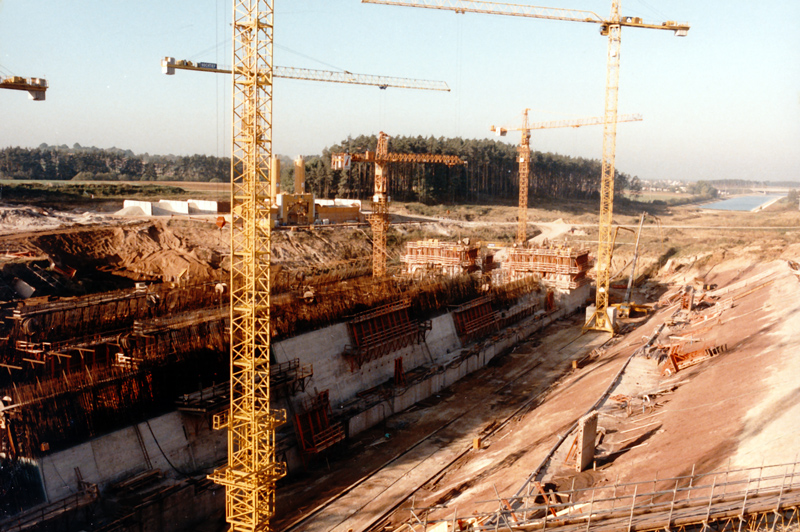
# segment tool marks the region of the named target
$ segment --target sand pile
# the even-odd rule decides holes
[[[164,222],[154,222],[110,227],[97,230],[43,235],[35,239],[35,245],[60,262],[79,269],[94,268],[137,280],[154,280],[175,281],[179,279],[199,282],[217,278],[221,260],[220,252],[196,242],[181,238]]]

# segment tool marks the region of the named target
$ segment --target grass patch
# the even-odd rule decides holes
[[[66,203],[85,203],[93,200],[142,199],[177,197],[185,195],[186,191],[179,187],[159,185],[101,184],[80,183],[80,184],[47,182],[42,183],[2,184],[2,199],[11,202]]]

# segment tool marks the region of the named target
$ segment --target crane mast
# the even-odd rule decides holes
[[[599,230],[596,281],[596,300],[595,311],[584,326],[585,329],[604,331],[614,334],[614,326],[608,315],[608,310],[611,269],[611,256],[613,245],[611,241],[613,209],[617,115],[621,38],[621,31],[619,11],[620,4],[619,0],[612,0],[612,5],[610,23],[602,28],[608,35],[607,74],[601,172],[600,209],[598,226]]]
[[[275,485],[286,473],[286,464],[276,460],[275,430],[286,421],[286,411],[271,408],[270,383],[270,314],[271,212],[273,201],[270,178],[272,159],[272,90],[274,77],[355,84],[446,91],[450,90],[445,82],[273,66],[274,0],[234,0],[233,31],[233,67],[227,70],[210,63],[193,64],[167,57],[162,62],[164,74],[171,74],[180,69],[232,74],[233,98],[231,177],[231,233],[230,406],[228,411],[214,416],[214,429],[226,429],[228,436],[228,463],[208,476],[226,489],[226,518],[232,532],[270,531],[269,521],[275,510]],[[379,218],[387,223],[387,201],[379,202]],[[383,139],[382,153],[386,154],[388,139]],[[385,180],[381,180],[381,189],[385,198]],[[384,170],[376,167],[376,175]]]
[[[645,22],[640,17],[620,16],[620,0],[612,0],[610,18],[604,18],[591,11],[554,8],[476,0],[361,0],[368,3],[454,11],[458,13],[476,13],[513,16],[601,24],[601,34],[608,36],[607,75],[605,102],[599,221],[599,239],[597,261],[597,290],[595,311],[583,328],[614,333],[613,324],[608,315],[608,294],[610,283],[611,253],[611,226],[613,215],[617,104],[618,100],[621,30],[622,26],[652,29],[670,30],[677,36],[686,36],[690,28],[689,24],[668,21],[658,24]]]
[[[518,226],[516,238],[516,242],[521,245],[526,242],[528,205],[529,171],[531,153],[530,148],[530,139],[531,135],[528,123],[528,113],[529,109],[525,108],[523,115],[523,121],[521,131],[521,141],[518,148],[519,160],[519,199]]]
[[[214,417],[214,427],[228,430],[228,463],[208,477],[226,488],[226,518],[231,531],[268,531],[275,507],[275,482],[286,474],[286,465],[276,460],[275,429],[287,420],[285,411],[271,409],[270,384],[270,255],[271,225],[270,166],[272,151],[273,24],[274,8],[272,0],[234,0],[233,29],[233,124],[231,170],[231,326],[230,407],[228,412]]]

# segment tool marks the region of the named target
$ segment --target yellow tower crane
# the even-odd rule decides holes
[[[273,201],[270,178],[272,159],[272,90],[274,77],[371,85],[449,91],[447,85],[442,82],[365,75],[273,66],[274,0],[233,0],[233,68],[224,72],[232,74],[231,231],[230,408],[212,419],[214,428],[228,430],[228,462],[208,477],[226,488],[226,520],[234,532],[266,532],[271,530],[269,522],[275,511],[275,485],[286,473],[286,464],[276,459],[275,430],[287,420],[285,411],[271,408],[270,385],[270,312],[271,212]],[[167,58],[164,73],[173,73],[176,68],[222,72],[211,64],[199,64],[198,68],[185,61],[180,64]]]
[[[0,89],[22,90],[29,92],[29,99],[36,101],[44,101],[48,84],[46,80],[41,78],[26,78],[18,76],[10,76],[8,77],[0,77]]]
[[[286,465],[276,459],[275,429],[286,421],[286,411],[271,409],[270,385],[270,256],[271,226],[270,161],[272,153],[272,111],[274,6],[271,0],[234,0],[233,17],[233,102],[231,170],[231,309],[230,332],[231,356],[231,401],[229,410],[214,417],[213,427],[228,430],[228,463],[208,477],[226,488],[226,518],[231,531],[267,531],[275,508],[275,482],[286,474]]]
[[[331,71],[290,67],[274,66],[273,77],[278,78],[352,84],[377,86],[383,89],[390,87],[425,90],[450,91],[449,87],[445,81],[425,80],[353,73],[346,71]],[[165,57],[161,62],[163,74],[173,75],[177,69],[225,74],[231,74],[233,70],[218,66],[216,63],[196,62],[184,60],[176,60],[172,57]]]
[[[601,177],[598,256],[597,254],[596,307],[594,313],[584,326],[584,329],[604,331],[614,334],[614,326],[608,314],[608,294],[610,282],[612,226],[615,162],[617,111],[619,78],[621,27],[630,27],[673,31],[676,36],[686,36],[690,28],[689,24],[667,21],[659,24],[644,22],[640,17],[620,16],[620,0],[611,0],[611,15],[606,19],[591,11],[512,4],[475,0],[361,0],[367,3],[447,10],[459,13],[477,13],[592,23],[600,25],[600,34],[608,37],[607,78],[606,86]]]
[[[390,137],[385,132],[380,132],[376,151],[362,154],[336,153],[332,155],[332,168],[337,169],[349,169],[351,162],[366,162],[375,164],[374,193],[372,204],[372,213],[368,219],[372,229],[373,237],[373,277],[385,277],[387,270],[386,232],[389,224],[388,168],[387,164],[400,162],[444,164],[449,167],[467,163],[459,157],[454,155],[432,154],[394,153],[388,152],[388,141]]]
[[[575,128],[585,126],[603,124],[604,117],[595,117],[579,119],[538,122],[528,125],[528,108],[523,111],[523,125],[518,128],[507,128],[491,126],[490,131],[494,132],[499,136],[505,136],[509,130],[521,131],[521,142],[518,148],[519,158],[519,202],[518,225],[516,241],[520,246],[526,242],[527,222],[529,171],[531,153],[530,144],[531,130],[571,127]],[[625,115],[618,117],[617,122],[642,121],[641,115]]]

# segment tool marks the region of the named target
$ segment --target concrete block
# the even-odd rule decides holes
[[[431,329],[427,334],[426,339],[426,343],[436,363],[441,363],[441,357],[451,352],[463,348],[457,334],[453,319],[451,314],[448,313],[431,320]]]
[[[593,411],[583,417],[578,422],[577,448],[576,467],[576,471],[581,472],[588,468],[592,463],[594,459],[596,437],[597,433],[598,415],[597,411]]]
[[[125,199],[123,203],[123,209],[129,207],[138,207],[142,210],[145,215],[149,216],[153,216],[153,208],[152,203],[148,201],[130,200]]]
[[[218,214],[218,204],[216,201],[204,200],[200,200],[191,199],[187,200],[188,208],[188,212],[194,214]]]
[[[185,201],[175,200],[166,200],[162,199],[158,201],[158,206],[163,209],[165,209],[177,214],[189,214],[189,202]]]

